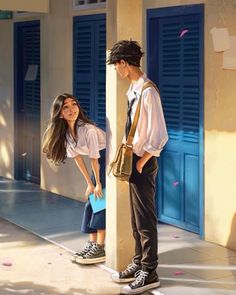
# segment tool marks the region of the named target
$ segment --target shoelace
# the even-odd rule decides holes
[[[84,249],[79,252],[78,254],[81,255],[85,254],[92,248],[93,244],[94,243],[87,243],[84,248]]]
[[[131,272],[135,270],[137,266],[133,263],[132,263],[131,264],[130,263],[124,271],[122,272],[125,273],[125,274],[130,272],[131,270]]]
[[[143,286],[145,282],[145,278],[147,277],[149,273],[141,270],[138,270],[134,275],[135,278],[136,276],[136,280],[130,284],[135,287],[136,286],[140,284],[141,282],[141,286]]]
[[[85,257],[89,257],[95,254],[96,254],[97,250],[99,249],[98,244],[93,244],[92,248],[91,249],[88,253],[86,253]]]

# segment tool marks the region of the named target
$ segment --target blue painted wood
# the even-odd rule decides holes
[[[40,21],[28,21],[26,22],[18,22],[14,24],[14,79],[15,115],[15,136],[16,140],[15,149],[15,178],[40,183]],[[28,82],[25,78],[30,65],[37,65],[38,69],[36,79]]]
[[[96,122],[99,127],[105,129],[106,116],[105,93],[105,68],[106,46],[106,27],[105,14],[98,14],[100,15],[79,16],[74,18],[73,47],[73,90],[74,94],[78,99],[81,105],[86,111],[88,116]]]
[[[200,233],[203,237],[203,178],[203,78],[203,9],[203,5],[191,5],[189,6],[182,6],[148,10],[147,16],[148,60],[148,73],[151,79],[155,81],[158,85],[160,90],[164,112],[168,130],[169,140],[159,160],[160,170],[158,178],[158,190],[157,194],[158,204],[158,214],[161,221],[170,223],[195,232]],[[180,38],[180,33],[187,29],[187,33]]]

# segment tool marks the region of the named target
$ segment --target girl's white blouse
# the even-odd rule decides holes
[[[85,124],[85,125],[77,127],[77,135],[78,139],[76,143],[69,131],[67,134],[67,141],[66,145],[67,153],[67,157],[73,158],[77,156],[78,155],[87,155],[91,158],[100,158],[100,154],[99,151],[106,148],[106,137],[105,132],[96,126],[95,126],[91,124]]]

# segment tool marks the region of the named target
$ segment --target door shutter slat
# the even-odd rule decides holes
[[[81,105],[85,110],[90,118],[97,123],[99,127],[105,128],[105,64],[106,42],[106,30],[105,17],[103,18],[95,15],[92,17],[75,17],[74,20],[74,87],[74,94],[78,99]]]

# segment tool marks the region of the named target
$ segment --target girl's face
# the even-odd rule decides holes
[[[60,117],[60,118],[64,118],[67,122],[72,121],[76,121],[79,115],[79,108],[76,102],[73,98],[69,98],[69,97],[65,99],[61,110]]]

